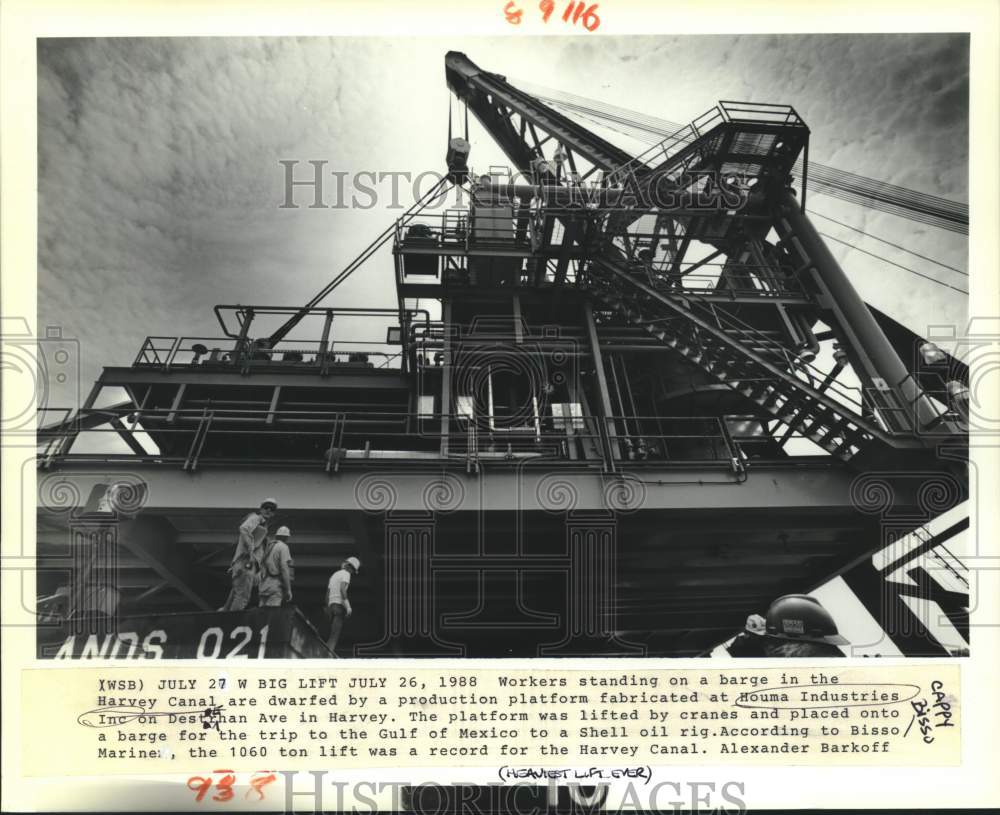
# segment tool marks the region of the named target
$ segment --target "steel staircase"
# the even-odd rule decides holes
[[[627,263],[599,256],[591,261],[590,272],[579,277],[580,284],[606,308],[648,332],[717,380],[747,397],[763,410],[786,424],[789,428],[845,462],[876,444],[902,449],[920,449],[924,444],[911,432],[888,432],[872,417],[862,415],[864,410],[860,393],[828,379],[823,372],[798,359],[790,349],[770,335],[746,325],[698,297],[687,293],[664,294],[630,273]],[[902,406],[885,405],[880,414],[889,426],[907,420]]]

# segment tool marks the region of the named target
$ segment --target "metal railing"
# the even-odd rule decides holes
[[[823,382],[823,392],[833,397],[859,418],[863,415],[864,402],[861,389],[841,383],[835,379],[827,381],[828,371],[824,371],[783,345],[776,343],[774,338],[720,308],[716,308],[712,302],[701,298],[696,291],[686,289],[675,293],[683,297],[693,312],[703,319],[711,322],[746,349],[753,349],[754,353],[814,389]],[[701,344],[699,327],[684,320],[682,315],[671,315],[662,321],[665,329],[670,330],[669,323],[679,321],[682,327],[678,338]],[[624,300],[629,297],[640,299],[641,292],[621,292],[607,280],[591,272],[587,277],[591,284],[608,288]],[[755,381],[750,378],[741,376],[740,381],[746,382]]]
[[[623,183],[640,168],[660,168],[678,152],[689,145],[713,127],[725,121],[725,115],[721,108],[714,106],[688,124],[668,136],[626,164],[605,176],[610,186],[614,186]]]
[[[676,466],[718,464],[737,472],[743,459],[723,417],[633,416],[583,416],[535,415],[523,417],[431,413],[421,414],[388,411],[239,409],[208,405],[194,408],[118,409],[86,409],[78,411],[66,428],[40,439],[39,466],[45,468],[63,461],[88,462],[139,461],[196,471],[201,465],[319,467],[334,473],[346,464],[439,460],[443,458],[464,462],[468,471],[478,471],[482,461],[514,462],[528,458],[591,464],[611,471],[622,465]],[[130,433],[130,453],[71,449],[81,438],[113,440]],[[51,408],[39,414],[40,427],[47,411],[63,417],[64,409]],[[108,419],[102,426],[85,420],[94,417]],[[442,456],[442,439],[448,439],[447,454]]]
[[[168,369],[197,366],[220,368],[230,367],[246,371],[250,369],[277,365],[294,367],[300,369],[318,369],[325,373],[334,368],[383,368],[398,369],[403,366],[403,353],[391,344],[342,340],[309,340],[289,339],[276,344],[273,348],[258,344],[250,339],[233,340],[227,337],[176,336],[147,336],[133,362],[133,367]]]
[[[927,434],[936,431],[941,435],[950,436],[962,433],[962,425],[966,424],[965,418],[948,401],[946,381],[936,372],[920,371],[920,379],[935,379],[941,384],[931,393],[914,373],[909,373],[897,383],[892,391],[884,391],[874,388],[865,389],[868,404],[874,406],[879,415],[883,416],[890,432],[895,427],[906,429],[918,428],[920,433]],[[922,400],[929,407],[936,419],[922,427],[917,402]],[[899,400],[895,396],[906,392],[904,385],[909,382],[912,386],[915,394],[912,398]]]
[[[524,213],[506,202],[485,212],[482,208],[468,210],[449,210],[436,214],[415,216],[405,222],[401,218],[396,224],[394,251],[400,253],[428,251],[439,252],[467,252],[475,248],[503,247],[529,251],[531,246],[529,235],[531,227],[530,218],[526,218]],[[510,213],[496,213],[497,208],[512,209]]]
[[[761,103],[729,101],[719,101],[718,106],[727,121],[775,124],[790,126],[806,126],[794,107],[784,104]]]
[[[678,153],[717,125],[728,122],[741,122],[757,124],[777,124],[789,126],[805,126],[803,122],[793,107],[788,105],[725,101],[721,102],[622,166],[604,176],[610,186],[622,185],[630,176],[642,168],[659,170]]]
[[[353,319],[381,320],[384,327],[386,320],[396,322],[402,317],[409,323],[417,323],[430,319],[426,309],[413,308],[404,310],[402,314],[395,308],[319,307],[304,308],[296,306],[219,304],[212,309],[225,336],[233,340],[253,336],[270,336],[274,327],[260,326],[261,318],[286,318],[294,316],[304,325],[306,321],[321,322],[324,328],[316,331],[317,336],[327,327],[332,330],[335,321]]]
[[[659,290],[680,293],[693,293],[732,297],[758,297],[763,300],[782,297],[799,297],[805,299],[807,295],[802,283],[794,278],[782,277],[773,273],[749,272],[743,267],[736,270],[742,274],[711,273],[699,274],[672,271],[672,261],[665,259],[653,263],[649,270],[648,280],[651,286]]]

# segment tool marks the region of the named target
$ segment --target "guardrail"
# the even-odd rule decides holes
[[[175,367],[193,367],[236,368],[249,373],[250,369],[275,365],[290,366],[305,369],[319,369],[323,374],[336,367],[400,369],[403,365],[403,354],[388,343],[380,343],[339,340],[286,340],[269,347],[248,339],[233,340],[227,337],[171,336],[147,336],[133,362],[133,367],[154,368],[169,370]]]
[[[777,124],[791,126],[804,126],[804,122],[791,105],[722,101],[621,167],[606,175],[607,183],[612,186],[624,183],[638,168],[646,167],[652,169],[662,168],[673,156],[719,124],[727,122],[740,122],[760,124]]]
[[[503,202],[494,207],[480,207],[469,210],[447,210],[439,214],[415,216],[404,222],[403,218],[396,222],[394,249],[397,253],[428,251],[453,252],[466,252],[476,247],[500,246],[530,250],[529,229],[531,220],[521,209],[512,207],[511,202]],[[496,212],[505,208],[510,212]]]
[[[727,121],[779,124],[794,126],[805,126],[804,122],[792,105],[781,104],[729,101],[719,101],[718,106]]]
[[[784,297],[807,298],[807,294],[801,282],[794,278],[782,277],[771,272],[752,271],[745,265],[734,270],[734,274],[723,276],[721,267],[725,264],[719,264],[720,271],[697,274],[681,271],[673,272],[671,260],[663,260],[654,262],[648,269],[649,284],[658,290],[682,293],[688,292],[715,296],[740,297],[758,297],[763,300]]]
[[[920,371],[920,379],[913,373],[909,373],[898,382],[892,391],[884,391],[874,388],[866,388],[865,392],[869,402],[884,419],[891,432],[896,426],[907,430],[915,428],[920,433],[933,435],[936,431],[948,436],[963,432],[963,425],[967,425],[967,420],[952,402],[947,383],[938,372]],[[922,427],[917,402],[923,401],[935,418],[927,425]],[[910,383],[915,394],[912,398],[897,399],[894,394],[906,393],[905,383]],[[936,380],[934,390],[927,389],[921,380]]]
[[[137,460],[195,471],[204,464],[235,466],[277,465],[321,468],[334,473],[346,464],[450,459],[464,462],[468,471],[478,471],[483,461],[513,462],[529,458],[590,464],[612,471],[621,466],[663,465],[670,466],[718,464],[740,474],[744,460],[723,417],[574,416],[536,415],[521,417],[431,413],[421,414],[380,411],[280,410],[227,408],[207,405],[201,408],[158,409],[108,408],[79,410],[63,430],[51,430],[39,439],[38,465],[44,469],[62,461],[101,462]],[[83,438],[91,439],[87,447],[101,447],[100,439],[127,443],[131,453],[91,449],[73,452],[73,445]],[[39,414],[40,428],[47,413],[62,415],[65,409],[49,408]]]
[[[757,355],[782,369],[786,376],[790,375],[815,388],[821,385],[824,393],[833,397],[856,415],[861,416],[864,410],[864,399],[860,388],[844,384],[829,376],[831,372],[822,369],[788,348],[774,343],[774,338],[735,316],[713,305],[712,301],[704,298],[694,289],[686,289],[677,293],[682,295],[692,312],[715,326],[746,348],[752,348]],[[591,285],[610,287],[612,282],[590,272],[588,279]],[[687,323],[680,315],[671,314],[660,321],[666,325],[672,322]],[[701,330],[693,323],[690,327],[691,337],[697,340]],[[741,377],[742,382],[771,380],[757,380]]]

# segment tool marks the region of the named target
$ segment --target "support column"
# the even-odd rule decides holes
[[[102,389],[102,385],[99,380],[92,387],[76,416],[69,416],[68,419],[74,422],[74,426],[79,428],[81,422],[81,414],[93,409],[95,403]],[[79,429],[74,432],[69,432],[59,444],[55,446],[57,450],[56,454],[50,458],[57,458],[68,455],[72,447],[79,435]]]
[[[612,416],[614,415],[609,393],[609,388],[594,319],[593,310],[589,301],[583,304],[584,318],[592,358],[594,362],[603,418],[609,442],[609,453],[613,459],[619,459],[620,455],[616,441],[616,435]],[[607,463],[613,466],[612,462]]]
[[[440,452],[442,458],[447,458],[449,451],[449,438],[451,422],[451,348],[452,314],[452,308],[450,300],[443,300],[442,305],[443,343],[441,373],[442,378],[440,408],[441,416],[440,433],[441,431]]]
[[[828,291],[845,322],[855,348],[853,357],[860,360],[868,379],[881,379],[907,410],[905,416],[914,422],[916,430],[928,428],[939,419],[938,413],[918,386],[877,323],[867,305],[859,295],[806,215],[802,212],[799,202],[789,188],[783,192],[780,207],[782,237],[793,236],[797,239],[808,261]],[[890,428],[896,426],[889,415]],[[879,390],[878,382],[871,383]]]

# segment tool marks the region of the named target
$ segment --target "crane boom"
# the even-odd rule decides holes
[[[532,161],[543,156],[542,149],[547,142],[553,141],[562,146],[572,160],[582,157],[596,169],[610,172],[633,161],[630,154],[598,136],[532,96],[516,88],[499,75],[483,71],[463,53],[452,51],[445,56],[446,76],[449,87],[469,108],[519,170],[526,175],[533,171]]]

